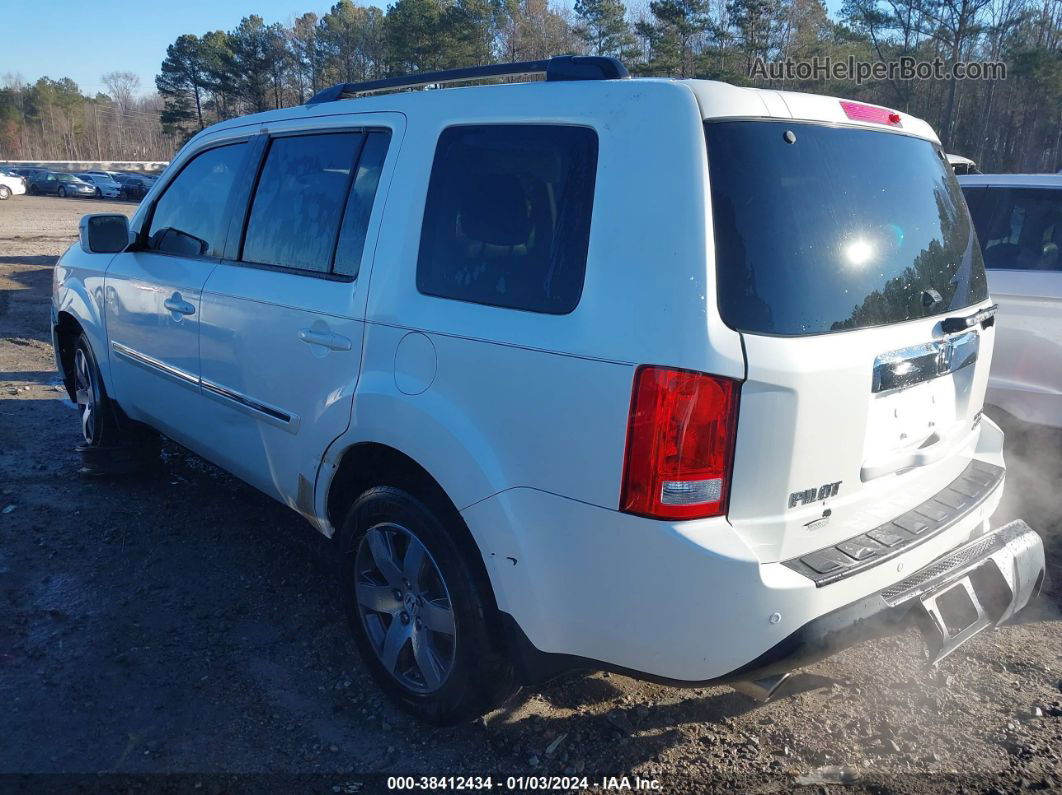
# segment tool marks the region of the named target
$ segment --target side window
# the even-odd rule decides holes
[[[983,251],[986,269],[1042,270],[1062,271],[1062,190],[1013,188],[991,188],[986,202],[984,227],[978,225],[978,232]]]
[[[271,143],[255,194],[246,232],[241,259],[251,263],[273,265],[324,273],[329,273],[353,171],[366,136],[362,133],[349,132],[306,135],[276,138]]]
[[[208,149],[192,159],[169,185],[155,206],[148,234],[148,249],[184,256],[221,256],[228,223],[226,208],[230,191],[239,172],[247,147],[245,142]]]
[[[597,163],[597,133],[586,127],[529,124],[460,126],[448,128],[440,135],[428,189],[417,268],[417,290],[426,294],[484,304],[552,314],[571,313],[579,301],[584,281]]]
[[[390,132],[374,131],[368,135],[358,163],[355,177],[348,200],[341,227],[335,256],[334,273],[356,278],[359,274],[368,224],[390,139]]]

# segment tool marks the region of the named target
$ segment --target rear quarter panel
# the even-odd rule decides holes
[[[700,114],[694,95],[682,84],[611,81],[594,85],[532,84],[427,92],[416,97],[417,112],[407,111],[409,122],[393,178],[369,286],[364,367],[355,398],[351,429],[329,452],[327,464],[358,440],[391,444],[429,469],[460,510],[509,488],[532,488],[614,510],[618,509],[633,373],[637,364],[662,364],[741,378],[745,370],[739,339],[709,308],[716,292],[709,257],[711,229],[707,211],[707,162]],[[440,132],[453,124],[571,124],[592,127],[598,133],[598,167],[585,282],[579,305],[568,315],[548,315],[421,295],[416,288],[416,268],[428,181]],[[422,393],[405,395],[395,383],[405,377],[401,342],[412,332],[430,340],[434,367]]]

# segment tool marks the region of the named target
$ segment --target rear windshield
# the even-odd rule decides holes
[[[954,175],[936,146],[926,140],[896,133],[782,121],[727,121],[705,123],[715,232],[719,306],[724,321],[733,328],[748,332],[790,336],[834,332],[900,322],[955,311],[987,298],[985,270],[966,207]]]

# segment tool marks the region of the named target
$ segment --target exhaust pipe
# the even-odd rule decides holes
[[[735,682],[731,684],[732,689],[762,703],[767,702],[784,682],[791,676],[790,672],[768,677],[759,680]]]

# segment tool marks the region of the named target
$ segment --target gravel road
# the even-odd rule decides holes
[[[444,730],[423,728],[382,701],[361,667],[338,610],[328,546],[296,515],[177,446],[167,445],[163,470],[148,477],[95,481],[78,477],[76,412],[57,385],[49,339],[48,306],[53,263],[75,236],[80,214],[113,210],[131,213],[134,205],[17,196],[0,204],[0,705],[0,773],[187,773],[210,792],[219,790],[217,774],[323,774],[318,778],[290,778],[292,787],[355,792],[359,774],[602,774],[656,779],[666,792],[820,790],[843,780],[851,791],[1003,791],[1062,788],[1062,640],[1059,591],[1047,593],[1019,624],[983,634],[931,672],[923,669],[919,639],[911,633],[853,648],[797,674],[777,699],[763,706],[725,687],[679,690],[601,673],[575,675],[519,697],[480,723]],[[1062,527],[1057,492],[1062,466],[1059,437],[1038,432],[1014,435],[1006,501],[996,518],[1022,516],[1047,536],[1056,584]]]

